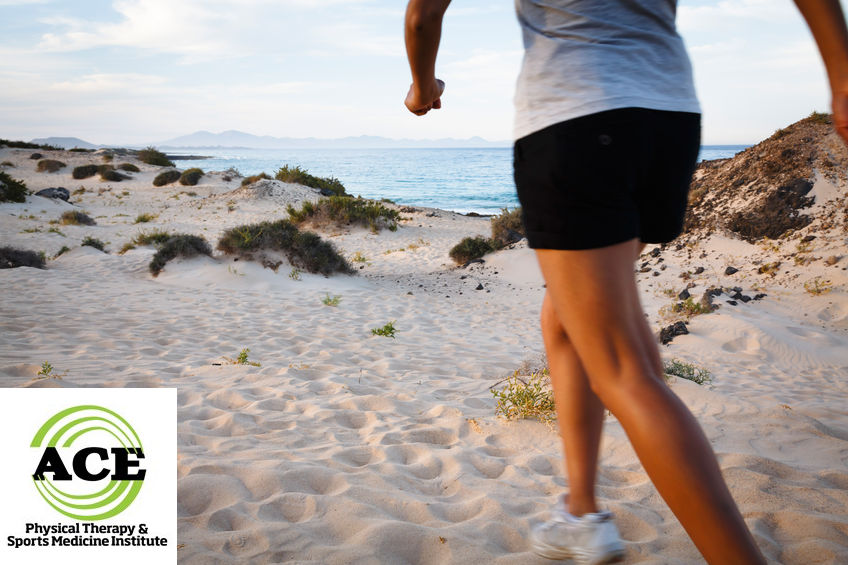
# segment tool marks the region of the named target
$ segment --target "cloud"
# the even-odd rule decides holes
[[[94,74],[86,75],[78,79],[51,84],[50,89],[55,91],[71,93],[94,93],[125,92],[129,88],[136,90],[140,88],[159,86],[165,83],[166,79],[160,76],[130,73],[121,74]]]

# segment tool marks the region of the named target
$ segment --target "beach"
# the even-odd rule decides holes
[[[0,203],[1,244],[45,253],[48,268],[0,269],[0,387],[177,387],[179,563],[425,564],[550,563],[532,554],[527,539],[530,526],[546,517],[556,497],[567,490],[557,428],[532,420],[507,421],[496,416],[494,394],[505,378],[545,364],[538,318],[545,285],[525,239],[463,267],[453,262],[447,252],[464,237],[491,234],[490,219],[429,208],[387,204],[402,216],[396,232],[341,225],[314,230],[350,260],[356,274],[324,276],[220,254],[170,261],[156,278],[147,269],[156,249],[146,245],[118,253],[139,232],[157,229],[203,236],[213,247],[226,229],[287,216],[286,207],[321,198],[313,188],[272,180],[241,188],[241,178],[207,171],[196,186],[152,186],[162,168],[117,155],[141,170],[121,182],[71,178],[74,166],[103,163],[101,153],[38,151],[67,165],[55,173],[38,172],[30,149],[0,148],[2,170],[34,191],[61,186],[71,192],[70,202],[30,194],[24,203]],[[750,241],[717,227],[660,248],[650,244],[636,265],[644,310],[654,331],[684,320],[688,331],[660,348],[665,360],[676,359],[708,370],[712,381],[701,385],[673,376],[668,381],[703,426],[742,514],[769,562],[807,564],[848,562],[848,243],[844,215],[846,184],[843,177],[817,174],[810,193],[816,204],[802,212],[816,219],[782,239]],[[614,513],[631,563],[702,563],[699,553],[653,487],[614,416],[606,416],[597,488],[601,503]],[[712,287],[714,311],[687,316],[675,307],[684,289],[697,301]],[[50,224],[67,210],[86,211],[96,226]],[[108,253],[80,244],[86,236],[102,240]],[[371,332],[392,322],[394,338]],[[48,361],[60,379],[38,374]],[[233,362],[242,352],[252,364]]]

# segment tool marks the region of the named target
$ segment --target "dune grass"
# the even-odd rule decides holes
[[[154,178],[153,183],[154,186],[159,187],[167,185],[176,182],[181,178],[182,174],[177,170],[171,170],[163,171]]]
[[[75,179],[82,179],[89,178],[95,175],[99,172],[99,165],[89,164],[75,167],[72,172],[72,177]]]
[[[330,224],[341,226],[354,224],[370,228],[375,234],[384,228],[395,231],[400,217],[399,213],[395,210],[388,208],[378,201],[342,196],[331,196],[314,203],[308,201],[304,202],[300,210],[296,210],[292,205],[288,205],[287,210],[291,219],[294,223],[299,224],[309,221],[313,225],[318,227]]]
[[[96,221],[86,214],[76,210],[70,210],[65,212],[61,215],[59,220],[62,225],[88,225],[86,226],[96,225]]]
[[[523,377],[518,369],[505,380],[504,386],[499,390],[494,388],[498,383],[490,389],[496,401],[495,414],[508,420],[525,419],[535,419],[550,425],[556,418],[556,412],[553,392],[550,382],[550,375],[547,367],[534,371]]]
[[[491,236],[487,238],[482,236],[464,238],[449,251],[449,256],[457,263],[461,265],[482,257],[488,253],[502,249],[508,245],[517,241],[526,236],[521,217],[521,207],[510,210],[504,207],[500,214],[491,218]]]
[[[179,179],[179,184],[186,186],[195,186],[204,174],[201,168],[189,168],[182,173]]]
[[[95,248],[103,252],[106,252],[105,245],[102,241],[96,238],[90,236],[86,236],[81,242],[81,246],[90,246]]]
[[[308,187],[320,189],[326,195],[342,196],[346,195],[345,187],[339,180],[333,177],[318,177],[310,174],[304,169],[302,169],[298,166],[291,166],[285,165],[276,172],[275,179],[283,182],[300,184]]]
[[[283,252],[293,266],[311,273],[318,273],[329,275],[335,272],[349,273],[353,272],[351,266],[332,244],[321,239],[317,234],[300,230],[289,220],[276,220],[235,227],[225,231],[217,243],[217,249],[225,253],[249,257],[252,253],[266,250]]]
[[[68,165],[60,161],[51,159],[42,159],[37,163],[36,170],[39,172],[47,172],[51,173],[56,172]]]
[[[249,176],[242,179],[241,186],[246,186],[254,183],[260,180],[266,179],[269,180],[273,180],[271,176],[263,172],[256,175]]]
[[[147,148],[139,151],[137,157],[141,162],[152,165],[173,167],[174,163],[168,159],[166,155],[152,146],[148,146]]]
[[[154,277],[158,276],[168,262],[178,257],[190,258],[200,255],[204,255],[211,256],[212,250],[208,242],[203,238],[199,236],[188,234],[175,234],[163,242],[149,264],[149,269]]]
[[[26,196],[30,193],[24,181],[15,180],[5,172],[0,171],[0,202],[11,202],[22,203],[26,201]]]

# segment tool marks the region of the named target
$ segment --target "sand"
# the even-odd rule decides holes
[[[26,267],[0,270],[0,387],[178,387],[178,518],[180,563],[442,564],[549,563],[531,554],[526,540],[530,525],[545,518],[556,496],[566,490],[557,431],[536,421],[507,422],[495,416],[491,385],[543,355],[537,312],[545,289],[531,250],[522,242],[463,269],[453,264],[447,250],[466,235],[489,235],[489,220],[422,208],[406,213],[397,232],[342,228],[320,231],[348,257],[363,256],[355,276],[290,275],[291,267],[283,264],[276,273],[255,263],[214,255],[169,263],[157,279],[146,270],[155,249],[144,247],[117,253],[137,232],[157,228],[202,235],[214,245],[223,229],[285,215],[285,203],[318,198],[310,188],[271,182],[260,196],[210,173],[196,187],[151,186],[158,167],[146,165],[128,181],[72,180],[72,166],[101,160],[90,154],[41,151],[70,165],[56,173],[37,173],[29,150],[0,149],[6,172],[36,190],[51,186],[88,189],[67,203],[30,195],[24,204],[0,203],[0,242],[54,256],[63,245],[72,248],[40,270]],[[727,292],[715,299],[718,311],[693,317],[687,334],[662,347],[662,354],[710,369],[714,381],[706,386],[675,378],[670,384],[703,425],[742,513],[771,563],[848,563],[848,317],[846,233],[834,232],[817,237],[802,256],[820,259],[795,265],[796,239],[759,247],[720,233],[643,259],[651,269],[638,275],[644,307],[655,330],[675,320],[665,311],[686,283],[679,275],[701,265],[705,272],[689,277],[695,299],[709,286],[741,287],[744,295],[766,294],[765,298],[729,305]],[[614,512],[627,548],[627,563],[702,563],[698,552],[652,486],[614,417],[606,418],[599,477],[600,501]],[[70,209],[86,210],[97,226],[53,226],[47,223]],[[817,276],[830,281],[831,291],[813,296],[803,286]],[[44,360],[66,375],[61,379],[35,379]],[[370,330],[393,320],[397,338],[373,336]],[[106,241],[109,254],[79,244],[86,235]],[[227,363],[245,348],[259,367]],[[844,195],[846,187],[816,186],[822,198]],[[782,263],[774,277],[755,270],[779,259]],[[157,214],[151,223],[133,224],[139,213]],[[321,303],[327,295],[342,297],[336,308]],[[740,270],[725,276],[727,265]]]

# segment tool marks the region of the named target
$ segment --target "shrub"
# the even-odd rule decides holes
[[[507,378],[505,386],[500,390],[490,389],[496,400],[495,414],[502,416],[508,420],[521,419],[536,419],[547,424],[556,419],[556,412],[553,393],[550,383],[549,371],[545,368],[530,374],[526,380],[519,375],[519,371],[515,371],[511,377]]]
[[[517,241],[526,236],[525,230],[522,221],[521,208],[517,207],[511,211],[507,208],[503,208],[501,214],[492,218],[491,223],[492,239],[497,248],[501,248]]]
[[[96,225],[96,221],[83,212],[74,210],[70,210],[63,213],[60,218],[60,223],[64,225]]]
[[[171,169],[173,170],[168,170],[161,173],[156,176],[153,181],[153,185],[158,187],[173,183],[179,180],[181,176],[180,171]]]
[[[28,267],[32,267],[41,269],[45,268],[45,261],[43,255],[29,250],[24,250],[6,246],[0,247],[0,269],[15,268],[23,266]]]
[[[262,173],[244,178],[241,183],[241,186],[246,186],[253,183],[263,179],[273,179],[263,171]]]
[[[366,199],[341,196],[331,196],[327,198],[322,198],[316,203],[305,201],[299,211],[289,204],[287,210],[293,222],[298,224],[310,220],[316,225],[321,225],[332,222],[338,225],[357,224],[367,227],[376,232],[385,227],[392,231],[397,230],[397,222],[400,216],[398,212],[383,205],[382,203]]]
[[[35,160],[42,159],[43,157],[44,156],[40,153],[39,153],[35,152],[37,153],[33,153],[30,155],[30,159]]]
[[[812,295],[816,296],[828,293],[833,289],[833,283],[829,280],[824,280],[819,276],[804,283],[804,287],[805,291]]]
[[[158,275],[169,261],[177,257],[183,257],[188,258],[200,255],[205,255],[210,256],[212,251],[210,246],[203,237],[187,234],[177,234],[167,239],[161,246],[152,259],[149,268],[154,277]]]
[[[97,168],[100,174],[101,180],[108,181],[120,182],[123,180],[129,179],[130,177],[117,171],[110,165],[102,165]]]
[[[136,165],[129,163],[123,163],[117,166],[118,169],[129,172],[140,172],[140,170]]]
[[[0,202],[15,202],[22,203],[26,201],[26,196],[30,193],[23,181],[19,181],[14,179],[5,172],[0,171]]]
[[[328,275],[334,272],[351,273],[352,269],[346,260],[342,257],[331,243],[322,240],[317,234],[301,231],[287,219],[235,227],[224,232],[217,244],[217,249],[228,254],[240,254],[245,255],[264,250],[279,251],[285,253],[291,264],[308,272]]]
[[[73,148],[67,150],[71,152],[89,153],[94,151],[93,149],[89,149],[77,147],[73,147]]]
[[[824,113],[813,111],[808,117],[812,122],[825,125],[830,125],[832,122],[832,116],[828,113]]]
[[[14,163],[13,163],[9,161],[2,161],[4,162],[0,163],[0,167],[15,167]]]
[[[695,365],[683,362],[673,358],[672,361],[664,363],[664,371],[666,375],[673,375],[696,383],[700,385],[712,382],[711,372],[704,368],[696,367]]]
[[[75,179],[83,179],[88,178],[93,176],[99,172],[99,166],[92,164],[79,166],[74,168],[72,172],[72,177]]]
[[[121,254],[140,245],[142,246],[151,245],[157,247],[159,247],[172,237],[172,235],[166,231],[156,230],[149,232],[140,232],[131,240],[124,245],[120,252]]]
[[[86,236],[81,243],[82,246],[90,246],[95,248],[101,251],[105,252],[105,244],[101,240],[88,236]]]
[[[68,251],[70,251],[69,247],[63,245],[61,249],[54,255],[53,259],[57,258],[63,254]]]
[[[335,295],[331,296],[327,292],[325,297],[321,299],[322,303],[327,306],[335,307],[339,305],[342,297],[339,295]]]
[[[37,164],[37,168],[36,168],[38,172],[48,172],[52,173],[57,171],[66,166],[66,164],[62,162],[57,160],[47,159],[41,159]]]
[[[150,146],[139,151],[137,157],[141,162],[152,165],[173,167],[174,163],[165,156],[167,155]]]
[[[61,150],[62,148],[45,144],[37,144],[26,142],[20,141],[16,141],[8,140],[0,138],[0,146],[4,145],[10,148],[42,149],[47,150]]]
[[[152,214],[144,213],[140,214],[138,214],[134,222],[135,224],[142,223],[146,223],[152,221],[156,216]]]
[[[345,189],[341,182],[337,179],[332,177],[327,178],[314,176],[298,166],[290,167],[287,164],[278,170],[275,178],[283,182],[300,184],[309,187],[321,189],[325,196],[333,195],[340,196],[346,195]]]
[[[204,173],[200,168],[191,168],[184,171],[181,175],[179,179],[180,184],[186,186],[195,186]]]
[[[384,336],[385,337],[395,338],[396,329],[394,326],[394,321],[391,321],[379,328],[372,328],[371,331],[372,335]]]
[[[464,238],[449,251],[449,257],[459,264],[464,264],[474,259],[478,259],[495,250],[492,240],[481,236],[473,237],[468,237]]]

